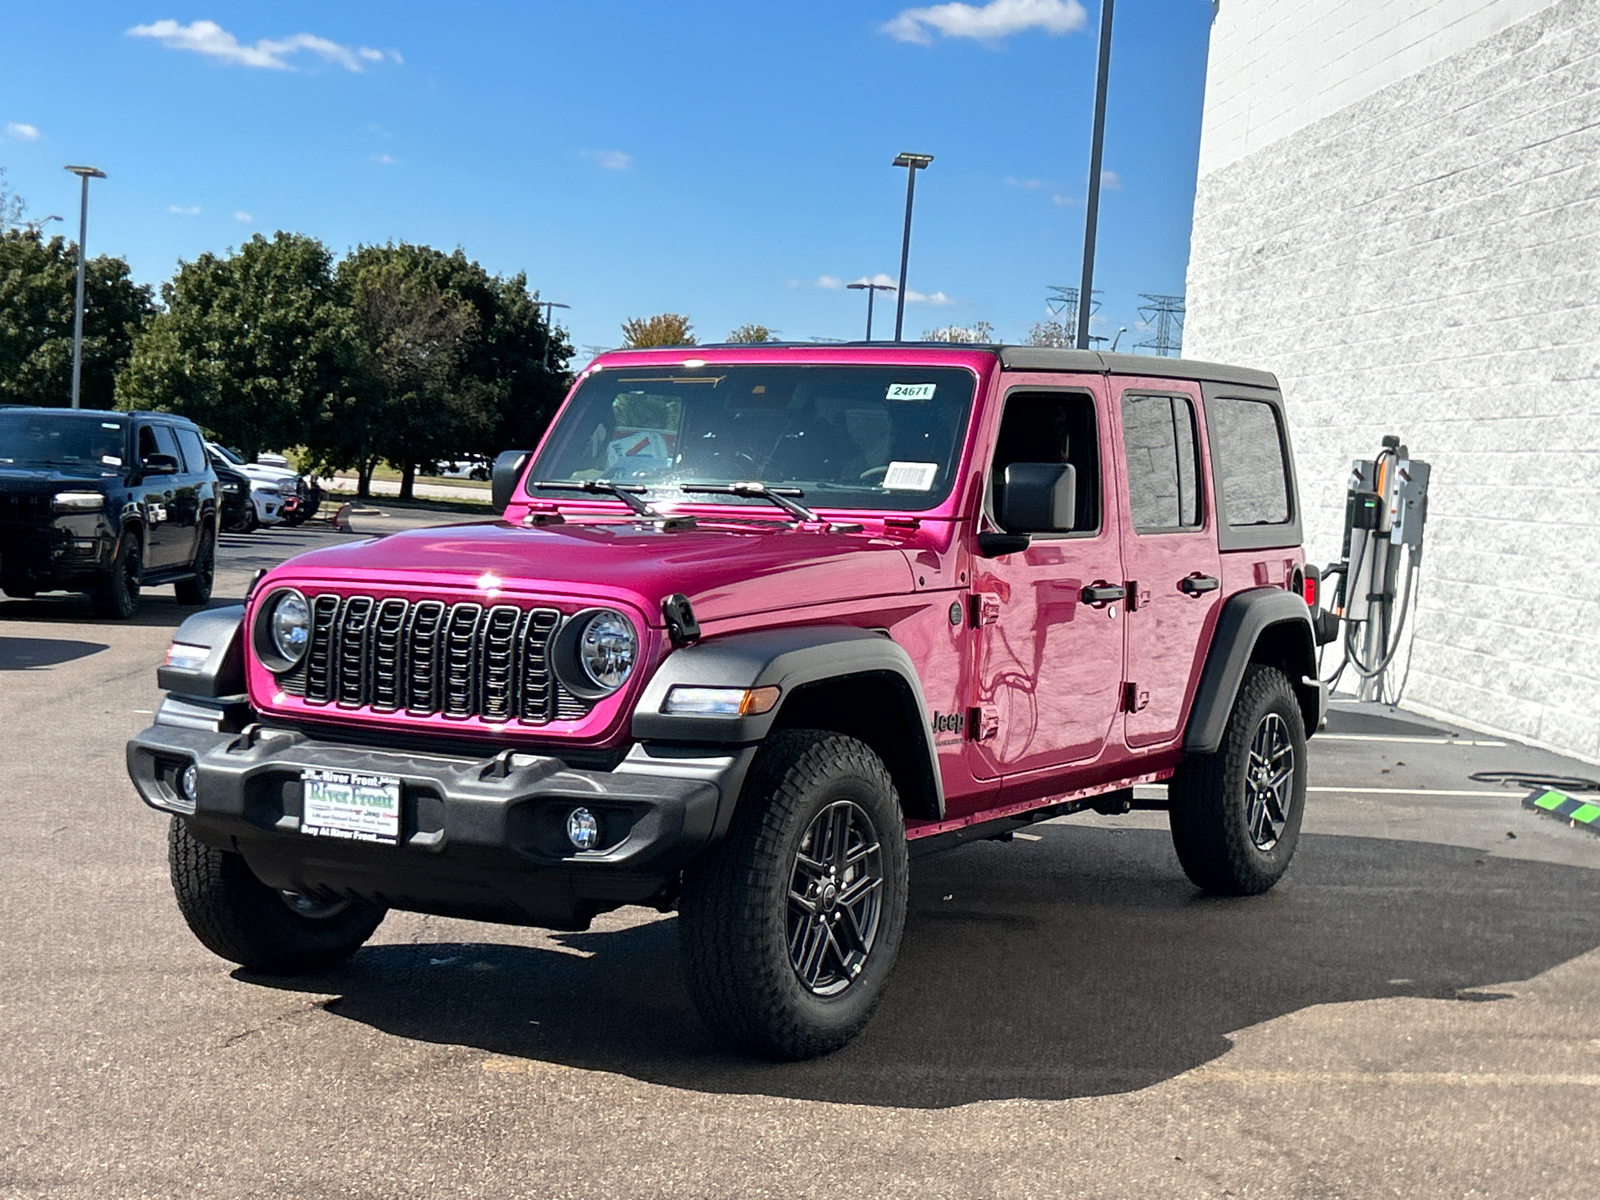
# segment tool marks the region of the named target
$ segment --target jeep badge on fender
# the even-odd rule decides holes
[[[1188,878],[1206,891],[1240,895],[1268,890],[1288,868],[1302,827],[1308,739],[1324,708],[1303,581],[1300,505],[1280,393],[1272,375],[1236,367],[1039,348],[947,345],[761,346],[608,352],[584,371],[536,450],[503,452],[491,472],[499,522],[419,530],[311,551],[266,572],[241,606],[208,610],[183,624],[157,677],[168,694],[152,726],[129,742],[129,771],[144,802],[170,816],[170,864],[179,908],[206,947],[253,972],[310,972],[343,961],[375,931],[387,907],[566,930],[625,904],[676,910],[686,985],[708,1024],[751,1053],[794,1060],[835,1051],[863,1029],[883,995],[905,928],[911,852],[1007,834],[1028,822],[1096,808],[1124,812],[1135,784],[1167,782],[1173,842]]]

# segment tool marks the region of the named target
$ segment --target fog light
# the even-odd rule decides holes
[[[182,771],[179,778],[179,787],[183,798],[192,804],[196,802],[198,773],[196,764],[191,762]]]
[[[596,818],[587,808],[576,808],[569,813],[566,823],[567,836],[574,847],[581,851],[593,850],[599,843],[599,826]]]

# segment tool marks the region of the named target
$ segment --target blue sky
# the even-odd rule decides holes
[[[907,332],[986,319],[1009,341],[1044,317],[1047,285],[1078,283],[1099,3],[1089,0],[1001,0],[920,8],[879,0],[745,3],[175,4],[80,3],[15,7],[0,43],[0,161],[35,218],[59,212],[76,235],[77,185],[64,163],[96,164],[110,176],[93,184],[89,252],[123,254],[140,280],[159,283],[183,260],[280,228],[316,235],[337,251],[395,238],[463,249],[495,272],[523,271],[544,297],[572,305],[561,317],[578,345],[615,345],[623,319],[669,309],[688,314],[703,341],[753,320],[791,339],[860,337],[864,297],[835,283],[897,271],[906,177],[889,162],[902,149],[936,156],[918,181]],[[1105,293],[1096,333],[1129,325],[1121,349],[1138,340],[1138,293],[1184,290],[1211,0],[1123,0],[1116,13],[1108,115],[1096,285]],[[892,333],[892,306],[881,295],[875,334]]]

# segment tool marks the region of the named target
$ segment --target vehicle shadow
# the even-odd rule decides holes
[[[907,936],[886,1000],[862,1037],[835,1056],[807,1063],[773,1064],[741,1057],[722,1046],[693,1014],[680,971],[675,921],[663,918],[616,932],[559,935],[557,950],[494,944],[377,945],[362,950],[340,971],[310,979],[241,978],[275,987],[339,994],[326,1011],[404,1037],[481,1049],[510,1058],[616,1072],[658,1084],[719,1093],[748,1093],[880,1106],[940,1107],[1007,1098],[1057,1099],[1133,1091],[1162,1081],[1224,1054],[1232,1032],[1315,1005],[1398,995],[1452,1000],[1497,998],[1471,990],[1534,976],[1600,945],[1600,929],[1589,915],[1596,875],[1585,869],[1492,858],[1433,843],[1307,835],[1291,873],[1275,892],[1251,899],[1206,899],[1182,878],[1165,832],[1045,826],[1039,842],[965,847],[915,863]]]
[[[129,619],[100,618],[96,615],[87,596],[67,593],[48,594],[28,599],[0,599],[0,621],[26,621],[102,625],[108,628],[123,627],[156,627],[175,628],[197,611],[242,602],[242,587],[233,595],[223,594],[230,590],[219,579],[219,585],[210,602],[204,606],[180,605],[172,595],[169,587],[142,594],[138,612]]]
[[[55,666],[99,653],[110,648],[107,644],[73,640],[0,636],[0,671],[25,671]]]

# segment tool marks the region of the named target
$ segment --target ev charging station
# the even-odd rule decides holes
[[[1355,461],[1349,479],[1343,541],[1343,560],[1323,573],[1341,575],[1331,614],[1343,620],[1344,662],[1329,682],[1333,683],[1347,666],[1359,676],[1358,700],[1384,701],[1386,674],[1396,656],[1414,595],[1422,559],[1430,464],[1412,457],[1396,435],[1388,435],[1375,459]]]

